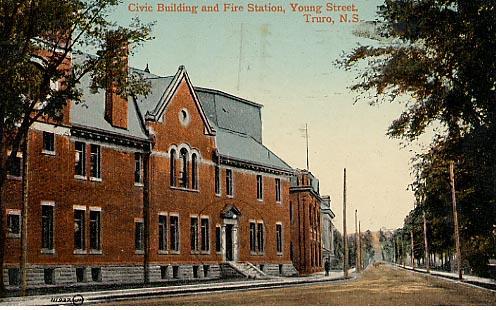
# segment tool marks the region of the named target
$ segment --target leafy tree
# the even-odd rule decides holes
[[[132,93],[144,95],[148,93],[148,85],[138,76],[128,74],[128,70],[113,65],[116,57],[122,57],[126,50],[116,42],[129,42],[132,48],[151,38],[150,33],[152,24],[142,24],[136,19],[127,27],[120,26],[107,20],[110,10],[121,2],[117,0],[68,0],[64,1],[38,0],[17,1],[11,0],[0,0],[0,69],[0,80],[2,84],[0,95],[0,194],[4,194],[7,171],[12,166],[17,153],[25,143],[28,132],[33,123],[38,121],[61,122],[64,117],[64,109],[68,102],[78,103],[82,100],[78,85],[83,76],[88,75],[92,77],[92,89],[104,88],[110,83],[114,83],[119,94],[125,97]],[[4,211],[0,196],[0,254],[0,275],[3,274],[4,248]],[[70,56],[88,50],[95,51],[96,56],[83,58],[82,62],[78,64],[71,63]],[[59,81],[62,87],[57,88],[51,87],[51,83]],[[0,291],[4,292],[3,281],[0,281]]]
[[[350,90],[361,93],[360,99],[369,100],[369,104],[381,104],[385,102],[399,102],[404,104],[404,111],[389,127],[387,133],[391,138],[399,138],[408,143],[417,140],[423,133],[432,131],[433,140],[426,151],[415,158],[414,172],[416,179],[412,187],[420,208],[428,212],[432,234],[431,247],[436,252],[448,250],[453,246],[452,234],[448,230],[451,211],[448,161],[456,162],[456,187],[463,255],[478,274],[485,274],[487,258],[494,255],[495,193],[496,108],[495,101],[496,82],[495,31],[495,0],[385,0],[378,13],[379,18],[374,24],[377,41],[359,46],[347,54],[340,63],[346,70],[358,71],[358,79]]]

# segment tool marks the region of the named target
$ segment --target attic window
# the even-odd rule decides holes
[[[181,123],[183,126],[187,126],[189,124],[190,120],[190,116],[187,110],[184,107],[179,113],[179,119]]]

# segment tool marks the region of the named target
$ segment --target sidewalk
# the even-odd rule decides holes
[[[469,275],[463,275],[463,282],[468,282],[466,283],[474,284],[485,287],[495,290],[496,288],[496,283],[495,279],[485,278]],[[449,272],[439,271],[430,270],[430,274],[435,276],[442,277],[455,280],[458,280],[458,274]],[[420,268],[416,268],[414,269],[410,266],[405,266],[397,264],[394,265],[403,268],[407,270],[414,271],[422,273],[427,273],[426,269]]]
[[[0,306],[34,306],[57,305],[71,305],[76,304],[91,305],[106,301],[127,300],[148,298],[161,296],[176,295],[197,294],[209,292],[218,292],[230,290],[240,290],[262,288],[268,288],[290,286],[311,283],[318,283],[332,281],[338,281],[344,279],[342,271],[332,271],[328,277],[323,273],[299,277],[281,278],[274,278],[266,280],[256,280],[240,281],[217,283],[205,283],[145,288],[123,289],[104,291],[83,292],[78,293],[39,295],[23,297],[13,297],[7,298],[0,302]],[[353,270],[348,271],[351,274]]]

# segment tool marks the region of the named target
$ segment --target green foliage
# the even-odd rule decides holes
[[[345,69],[359,72],[357,82],[350,88],[373,104],[400,101],[404,103],[404,110],[399,117],[392,122],[387,132],[390,137],[399,138],[406,142],[414,141],[424,133],[433,130],[433,140],[426,151],[415,157],[413,166],[416,179],[412,186],[417,202],[415,210],[408,215],[403,230],[396,233],[403,241],[397,255],[403,255],[409,242],[409,231],[414,230],[415,256],[422,257],[421,216],[424,210],[428,217],[428,236],[430,252],[441,253],[454,249],[448,163],[454,160],[456,167],[456,189],[463,257],[476,273],[483,274],[488,257],[494,256],[495,194],[496,107],[495,102],[496,81],[495,34],[495,0],[385,0],[378,13],[379,18],[375,23],[376,41],[367,45],[361,45],[346,55],[340,63]]]

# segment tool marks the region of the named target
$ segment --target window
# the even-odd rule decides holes
[[[290,223],[293,224],[294,224],[294,211],[292,201],[289,202],[290,216]]]
[[[189,184],[189,177],[188,179],[189,174],[188,157],[188,151],[184,148],[180,150],[181,163],[180,182],[180,187],[187,188],[188,188]]]
[[[55,154],[55,137],[54,133],[44,131],[43,134],[43,152],[49,154]]]
[[[161,279],[167,279],[168,277],[168,266],[160,266]]]
[[[14,238],[18,238],[20,237],[21,225],[21,219],[20,210],[9,210],[8,209],[7,220],[8,237]]]
[[[159,218],[158,234],[159,236],[159,250],[162,251],[166,251],[167,249],[167,216],[163,215],[160,215]]]
[[[194,189],[198,189],[198,165],[197,156],[196,154],[192,154],[192,164],[191,162],[192,168],[192,178],[191,176],[192,182],[192,188]]]
[[[85,210],[74,209],[74,249],[77,250],[83,250],[85,247]]]
[[[51,250],[53,250],[53,206],[47,205],[42,205],[42,249]]]
[[[179,251],[179,220],[178,216],[170,216],[169,221],[170,219],[170,250],[175,251]]]
[[[226,169],[226,194],[229,196],[233,196],[233,181],[232,170],[228,169]]]
[[[198,249],[198,218],[194,217],[192,217],[191,220],[191,251],[197,251]]]
[[[176,185],[176,152],[173,148],[170,152],[170,185],[175,187]]]
[[[101,164],[101,156],[100,147],[101,146],[92,144],[90,148],[91,148],[90,160],[91,164],[91,177],[95,179],[100,179],[101,177],[101,170],[100,172]]]
[[[281,200],[281,180],[277,178],[275,180],[275,197],[277,202],[280,202]]]
[[[252,252],[256,252],[256,224],[253,222],[251,222],[250,225],[250,251]]]
[[[85,143],[81,142],[75,142],[75,175],[78,176],[85,177],[85,156],[86,158],[85,151],[86,147]]]
[[[209,219],[207,218],[201,218],[201,251],[209,251]]]
[[[93,250],[101,250],[101,212],[96,210],[91,210],[90,213],[90,249]]]
[[[53,268],[47,268],[45,269],[44,270],[44,283],[50,285],[55,283],[55,273]]]
[[[135,163],[134,180],[135,184],[142,184],[143,181],[142,178],[143,171],[142,166],[142,154],[138,153],[135,153]]]
[[[278,253],[282,253],[283,252],[283,248],[282,231],[282,225],[280,224],[276,224],[276,249]]]
[[[258,200],[262,200],[263,198],[263,180],[262,175],[257,175],[257,198]]]
[[[216,236],[216,252],[221,252],[221,228],[220,226],[216,226],[215,234]]]
[[[257,251],[261,253],[265,252],[264,251],[264,227],[263,223],[258,223],[257,226]]]
[[[85,282],[85,267],[77,267],[76,270],[76,278],[77,282]]]
[[[216,195],[220,195],[221,194],[220,177],[220,168],[217,166],[215,166],[215,193]]]
[[[135,223],[135,250],[138,251],[143,251],[144,249],[144,224],[142,219],[140,220],[136,220]]]
[[[20,269],[18,268],[9,268],[8,271],[8,281],[9,285],[14,286],[16,286],[20,285]]]
[[[10,162],[10,166],[8,168],[8,175],[16,177],[21,177],[22,175],[22,158],[19,152],[14,159]]]
[[[101,268],[91,268],[91,273],[92,281],[94,282],[98,282],[102,281],[102,279]]]

